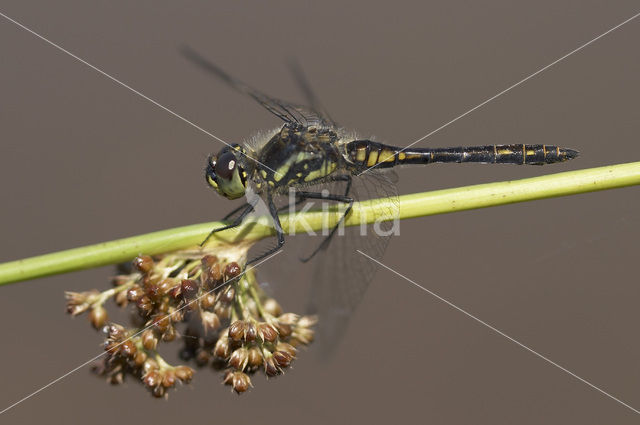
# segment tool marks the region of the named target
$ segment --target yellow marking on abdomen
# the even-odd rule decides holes
[[[370,152],[369,156],[367,160],[367,166],[370,167],[374,166],[377,162],[379,154],[378,150]]]
[[[366,158],[366,148],[362,147],[358,147],[360,148],[357,148],[356,156],[356,160],[359,162],[364,162],[364,161]]]
[[[395,154],[393,151],[387,150],[383,150],[380,154],[379,159],[378,157],[378,162],[394,162],[395,160]]]

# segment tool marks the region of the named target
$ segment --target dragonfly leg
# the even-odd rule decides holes
[[[240,211],[244,210],[246,208],[250,205],[249,203],[245,203],[228,213],[225,217],[223,217],[222,221],[227,221],[237,213]]]
[[[303,262],[307,262],[313,258],[318,252],[326,248],[335,234],[339,227],[351,210],[354,202],[353,198],[349,197],[348,195],[351,189],[352,177],[349,175],[336,176],[336,180],[346,181],[347,183],[344,195],[329,194],[314,192],[298,192],[297,194],[302,200],[311,199],[319,199],[335,201],[348,204],[346,210],[327,236],[309,256],[300,260]]]
[[[242,211],[238,217],[237,217],[229,224],[212,230],[209,234],[205,239],[200,245],[201,247],[205,245],[208,240],[216,233],[225,230],[239,226],[247,215],[253,211],[257,201],[253,201],[255,202],[245,204],[240,207],[235,209],[223,219],[226,220],[230,217],[237,213],[238,211]]]
[[[281,249],[284,244],[284,232],[281,225],[278,215],[278,209],[273,201],[271,195],[268,195],[268,205],[270,213],[274,221],[274,226],[276,231],[277,237],[277,245],[247,262],[247,265],[257,262],[265,258]]]

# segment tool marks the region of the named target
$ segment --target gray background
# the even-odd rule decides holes
[[[286,57],[297,56],[330,112],[344,125],[392,144],[408,144],[638,12],[636,1],[433,1],[417,3],[315,2],[219,4],[209,1],[1,1],[1,11],[227,141],[240,141],[256,130],[276,126],[277,120],[247,99],[200,72],[178,54],[177,47],[186,42],[230,72],[277,97],[302,100],[285,67]],[[112,388],[82,369],[6,413],[2,423],[134,422],[326,423],[412,421],[445,424],[470,423],[638,423],[635,413],[389,272],[380,269],[332,361],[326,365],[304,352],[292,371],[270,382],[256,378],[256,387],[241,398],[229,393],[217,374],[200,371],[192,385],[172,393],[169,402],[154,400],[136,383]],[[1,261],[9,260],[221,217],[234,205],[215,196],[202,181],[205,155],[220,148],[221,144],[0,17],[0,127]],[[385,263],[636,408],[640,408],[639,286],[637,280],[638,200],[636,187],[406,221],[386,252]],[[401,193],[518,178],[640,159],[639,129],[640,22],[635,20],[419,144],[423,146],[525,142],[565,145],[581,150],[579,161],[549,167],[439,166],[401,170]],[[2,409],[99,353],[99,338],[82,318],[71,320],[64,312],[63,291],[106,287],[113,268],[104,268],[6,286],[0,291]],[[295,278],[280,283],[292,294],[297,294]]]

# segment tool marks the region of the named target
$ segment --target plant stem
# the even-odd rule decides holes
[[[560,173],[539,177],[471,186],[399,196],[399,220],[534,200],[623,187],[640,184],[640,162],[629,163]],[[209,222],[155,232],[0,264],[0,285],[51,275],[128,261],[140,254],[155,255],[183,249],[196,248],[211,230],[221,226],[221,222]],[[207,246],[230,244],[239,241],[252,241],[274,235],[274,231],[266,220],[249,221],[238,228],[216,233]],[[381,209],[393,209],[398,207],[392,200],[386,198],[366,201],[354,204],[352,213],[344,223],[349,226],[359,225],[361,220],[371,223],[381,219],[378,213]],[[320,211],[311,211],[304,213],[281,216],[282,226],[286,233],[302,232],[306,229],[320,230],[323,225],[324,212]],[[332,219],[334,223],[339,214],[333,208]]]

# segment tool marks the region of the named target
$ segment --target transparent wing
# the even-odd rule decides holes
[[[301,126],[305,127],[312,126],[331,127],[331,122],[324,118],[322,114],[309,107],[286,102],[269,96],[233,77],[228,74],[223,70],[187,46],[181,48],[182,55],[188,60],[209,73],[219,78],[236,90],[240,92],[248,95],[258,102],[266,109],[289,125],[294,127]]]
[[[333,120],[328,112],[319,99],[308,80],[302,67],[295,58],[291,58],[288,62],[289,69],[293,76],[296,83],[302,92],[308,105],[310,105],[312,110],[316,112],[321,118],[323,120],[334,128],[338,127],[337,123]]]
[[[344,228],[342,234],[336,234],[326,249],[312,260],[314,271],[308,306],[310,312],[319,316],[317,339],[323,356],[328,356],[339,343],[347,328],[350,316],[362,299],[368,286],[374,275],[377,268],[376,264],[357,251],[360,251],[376,259],[381,259],[397,224],[398,210],[399,210],[396,186],[393,182],[396,173],[371,170],[361,176],[354,178],[351,194],[357,201],[381,198],[387,198],[386,202],[375,208],[375,219],[397,219],[393,221]]]

